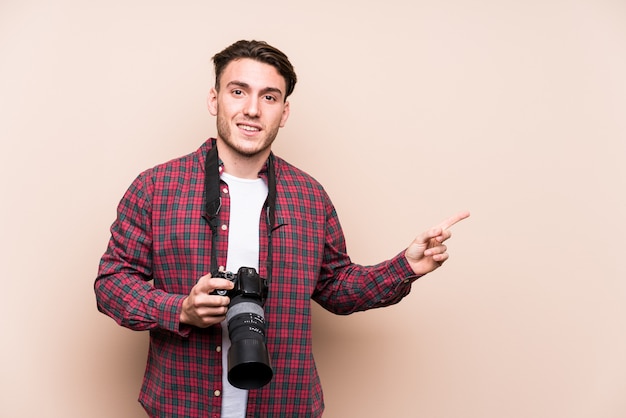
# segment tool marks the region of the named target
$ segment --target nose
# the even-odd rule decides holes
[[[258,117],[260,114],[260,108],[257,99],[253,97],[250,97],[247,101],[244,107],[244,114],[249,117]]]

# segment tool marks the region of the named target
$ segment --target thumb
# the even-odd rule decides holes
[[[415,238],[411,244],[407,249],[405,253],[406,257],[411,260],[417,261],[423,257],[424,253],[431,243],[431,240],[438,236],[442,234],[442,229],[439,227],[435,227],[422,233]]]
[[[441,227],[434,227],[424,232],[414,239],[414,244],[421,245],[419,246],[424,245],[425,246],[429,244],[432,239],[437,237],[441,235],[443,231]]]

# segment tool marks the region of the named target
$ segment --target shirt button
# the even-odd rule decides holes
[[[223,188],[223,193],[226,194],[228,194],[228,188],[226,187]]]
[[[216,349],[217,352],[221,352],[222,348],[221,346],[217,346]]]
[[[221,391],[219,390],[215,390],[214,392],[214,396],[217,397],[219,397],[221,395]]]
[[[224,232],[225,231],[228,229],[228,226],[224,224],[224,225],[221,226],[221,228]]]

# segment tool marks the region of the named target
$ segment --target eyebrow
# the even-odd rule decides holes
[[[235,87],[240,87],[244,89],[249,89],[250,85],[247,83],[241,81],[233,80],[228,83],[226,87],[237,86]],[[273,87],[266,87],[260,91],[263,94],[270,93],[274,93],[279,95],[282,97],[283,93],[282,92],[279,88]]]

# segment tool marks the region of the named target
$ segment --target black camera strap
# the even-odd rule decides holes
[[[217,145],[214,143],[212,148],[207,152],[205,163],[205,212],[202,217],[208,222],[212,232],[211,259],[211,273],[213,274],[218,271],[217,253],[218,215],[221,209],[220,184],[219,159]],[[268,239],[268,256],[266,262],[267,278],[272,278],[272,234],[275,224],[276,188],[276,182],[274,162],[274,157],[271,152],[267,162],[268,195],[264,205],[266,216]]]

